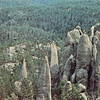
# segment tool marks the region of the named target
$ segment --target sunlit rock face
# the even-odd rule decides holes
[[[24,58],[23,62],[21,74],[21,79],[27,78],[28,76],[27,67],[26,60]]]
[[[59,69],[58,64],[58,52],[56,44],[53,42],[51,45],[51,61],[50,66],[52,77],[53,77],[57,74]]]
[[[55,43],[53,42],[51,45],[51,62],[50,66],[52,67],[56,65],[58,65],[58,56],[57,47]]]

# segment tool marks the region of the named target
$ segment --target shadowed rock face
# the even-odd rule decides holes
[[[51,76],[50,69],[47,56],[45,56],[45,60],[43,61],[43,65],[41,67],[41,74],[39,75],[39,79],[37,84],[38,88],[38,95],[36,100],[52,100],[51,93]]]
[[[73,59],[73,55],[71,55],[68,59],[65,64],[64,69],[62,80],[69,80],[70,76],[71,63],[71,62]]]
[[[88,36],[85,34],[80,38],[79,44],[77,48],[77,67],[82,68],[82,67],[86,67],[90,64],[92,52],[92,45],[91,41],[90,41]]]
[[[96,60],[95,68],[96,72],[95,70],[96,77],[95,78],[96,82],[95,87],[97,92],[95,93],[100,96],[100,23],[99,23],[97,24],[93,26],[92,25],[91,32],[91,36],[89,36],[93,38],[91,39],[95,38],[96,42],[95,45],[97,50],[97,54],[94,54],[97,56],[95,56]],[[96,49],[95,52],[96,53]]]
[[[97,50],[96,63],[96,68],[97,80],[97,87],[99,97],[100,95],[100,43],[99,45],[100,39],[97,45]]]
[[[46,74],[47,82],[47,88],[48,96],[48,100],[52,100],[51,91],[51,75],[50,68],[48,60],[48,57],[46,55],[45,58],[47,66],[47,76]]]

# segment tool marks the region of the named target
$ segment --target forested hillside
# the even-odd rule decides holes
[[[100,98],[100,0],[0,0],[0,100],[99,100]]]
[[[100,11],[97,9],[100,9],[99,2],[100,1],[92,1],[86,0],[86,2],[81,1],[83,0],[68,1],[64,0],[63,2],[59,1],[59,3],[53,3],[52,6],[48,5],[49,6],[41,4],[43,5],[37,4],[32,6],[24,7],[26,6],[19,7],[15,7],[12,9],[11,7],[7,8],[1,8],[0,11],[0,27],[4,27],[5,26],[9,28],[9,26],[11,27],[10,30],[12,30],[16,32],[16,30],[14,30],[12,26],[17,27],[25,26],[25,27],[29,28],[29,31],[31,31],[30,28],[32,27],[34,28],[38,28],[41,30],[42,30],[59,35],[61,38],[65,38],[64,37],[69,30],[73,29],[76,25],[80,25],[84,31],[85,29],[89,34],[89,30],[91,26],[99,22],[100,20]],[[1,35],[2,34],[1,32],[3,31],[0,31]],[[3,2],[5,3],[4,0]],[[16,2],[15,4],[17,5]],[[7,5],[9,5],[8,3]],[[10,1],[9,2],[10,4]]]

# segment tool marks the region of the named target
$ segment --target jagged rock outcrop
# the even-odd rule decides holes
[[[83,36],[81,37],[77,48],[77,52],[76,65],[76,73],[75,71],[76,75],[76,82],[81,83],[87,87],[88,81],[88,72],[90,65],[92,54],[92,44],[88,36],[89,35],[83,34],[85,35],[81,35]]]
[[[41,72],[39,73],[41,73],[39,78],[38,81],[37,85],[38,89],[38,93],[37,98],[36,100],[52,100],[51,93],[51,78],[50,67],[48,62],[48,58],[46,56],[42,64],[41,68]]]
[[[71,46],[69,47],[73,49],[72,51],[70,48],[70,56],[72,53],[73,57],[73,60],[70,61],[69,59],[65,65],[68,67],[64,67],[63,78],[64,80],[67,79],[67,81],[71,81],[71,82],[80,84],[84,86],[86,90],[86,92],[88,92],[91,96],[91,100],[96,98],[97,95],[96,94],[100,95],[100,74],[97,73],[100,73],[100,60],[99,62],[100,56],[100,32],[96,29],[100,29],[98,28],[100,25],[98,24],[96,25],[91,28],[92,30],[90,38],[89,37],[87,34],[83,34],[82,31],[80,33],[79,29],[77,33],[76,31],[76,35],[74,30],[77,30],[77,28],[70,32],[69,31],[67,37],[67,41],[68,45],[66,46]],[[87,100],[87,98],[85,94],[86,93],[82,93],[82,95],[84,98],[84,100]],[[65,74],[65,69],[67,70],[67,74]],[[74,65],[74,71],[73,69],[72,71],[73,67]],[[69,77],[70,75],[71,79],[67,77]],[[73,75],[71,72],[73,71]],[[71,57],[67,58],[68,59]],[[74,59],[74,64],[73,62]]]
[[[80,26],[77,26],[75,29],[69,32],[68,31],[67,37],[66,41],[67,39],[67,44],[66,42],[67,46],[67,51],[69,51],[65,53],[69,54],[69,58],[68,56],[66,63],[65,64],[64,70],[63,68],[64,71],[63,74],[63,78],[66,76],[67,81],[69,79],[70,80],[74,80],[75,74],[74,74],[76,63],[75,58],[76,60],[77,52],[77,45],[78,45],[82,34],[83,34],[81,30]]]
[[[96,96],[100,96],[100,23],[97,24],[93,26],[92,26],[91,30],[91,34],[90,38],[92,38],[92,40],[95,40],[95,44],[94,42],[96,48],[95,52],[96,54],[94,55],[96,55],[95,59],[96,57],[95,67],[94,72],[95,70],[95,89],[96,93],[94,93],[98,95]],[[97,49],[97,53],[96,51]]]

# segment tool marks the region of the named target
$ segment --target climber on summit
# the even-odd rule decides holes
[[[75,30],[76,28],[79,32],[81,36],[83,34],[82,30],[80,26],[76,26]]]
[[[76,44],[74,43],[79,43],[79,40],[81,36],[83,33],[80,26],[75,26],[77,27],[72,30],[73,31],[68,32],[67,37],[67,43],[70,44],[74,44],[72,43]]]

